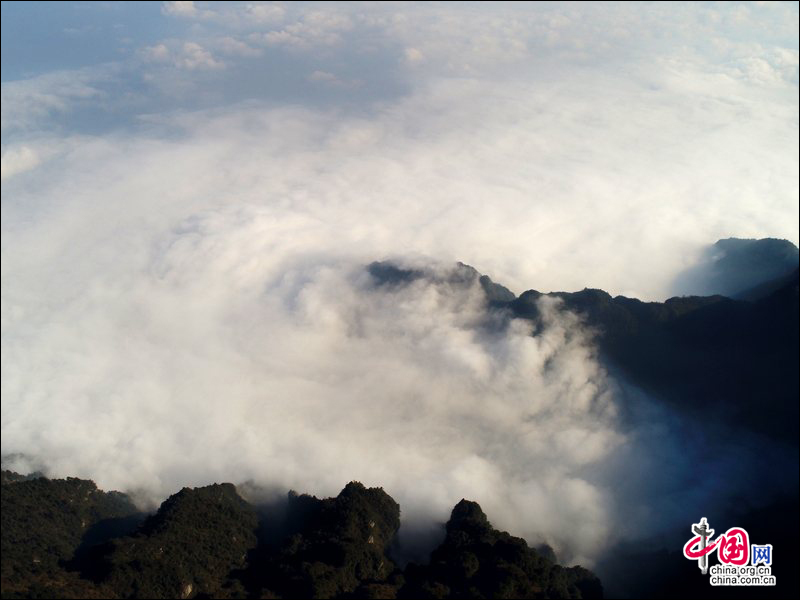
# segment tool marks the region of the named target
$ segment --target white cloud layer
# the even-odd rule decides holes
[[[27,80],[2,83],[1,120],[4,146],[8,135],[19,130],[39,129],[41,122],[51,116],[65,113],[72,109],[75,105],[92,101],[97,102],[102,100],[102,94],[97,85],[107,79],[109,68],[102,68],[55,72]]]
[[[192,18],[197,16],[200,14],[193,1],[170,1],[162,3],[162,12],[166,15],[188,18]]]
[[[570,317],[553,313],[543,335],[535,338],[518,322],[501,332],[488,327],[477,290],[422,280],[404,289],[372,288],[362,266],[391,256],[438,271],[460,259],[517,291],[591,288],[661,300],[701,246],[730,235],[798,239],[797,49],[786,43],[797,23],[759,29],[762,6],[724,12],[685,4],[676,8],[592,6],[450,8],[383,4],[322,6],[167,3],[164,13],[191,22],[186,35],[144,46],[121,71],[138,85],[158,77],[195,98],[242,84],[242,94],[205,110],[158,106],[162,97],[131,84],[111,91],[83,71],[3,84],[2,290],[2,452],[33,455],[54,474],[93,477],[104,488],[141,488],[162,496],[185,484],[245,478],[322,494],[333,494],[352,478],[388,489],[408,513],[440,517],[462,496],[477,499],[500,526],[555,545],[572,559],[587,560],[652,516],[716,489],[687,490],[678,474],[657,490],[646,490],[644,474],[674,442],[673,430],[630,429],[617,419],[617,386],[598,366],[588,334]],[[87,103],[142,108],[117,128],[89,135],[57,125]],[[282,72],[295,68],[303,85],[298,101],[255,98],[235,75],[244,66],[247,77],[280,89]],[[405,93],[371,102],[361,96],[379,76],[403,83]],[[633,502],[620,497],[634,464],[641,487],[629,496],[653,508],[623,515]],[[277,56],[292,68],[258,71],[260,64]],[[311,88],[331,93],[315,104],[301,102]]]
[[[172,49],[163,43],[143,48],[139,53],[142,59],[147,62],[162,63],[169,63],[180,69],[197,70],[221,69],[225,67],[225,63],[213,57],[211,52],[196,42],[185,42],[181,44],[172,43]],[[243,55],[247,52],[247,46],[240,42],[223,38],[218,44],[228,53]]]

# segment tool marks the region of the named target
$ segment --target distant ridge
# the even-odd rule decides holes
[[[757,300],[769,294],[782,286],[798,268],[800,261],[800,254],[797,247],[789,240],[770,238],[752,239],[728,238],[719,240],[705,251],[699,264],[683,273],[676,278],[674,289],[678,294],[689,295],[712,295],[717,294],[739,299]]]

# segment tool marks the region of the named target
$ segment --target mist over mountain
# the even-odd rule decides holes
[[[585,561],[576,552],[587,552],[610,594],[631,597],[690,593],[697,567],[670,554],[684,541],[688,515],[702,514],[715,522],[742,523],[765,536],[789,559],[798,522],[798,275],[756,302],[716,296],[675,297],[663,303],[645,302],[588,289],[576,293],[527,291],[518,296],[468,265],[393,261],[371,262],[346,283],[354,288],[350,334],[375,342],[377,332],[391,344],[415,332],[411,315],[434,306],[440,319],[424,321],[424,329],[437,328],[437,336],[468,334],[475,351],[449,388],[487,370],[475,404],[466,405],[462,395],[447,416],[455,421],[464,447],[480,448],[486,466],[499,470],[492,489],[474,487],[487,474],[445,481],[448,491],[472,490],[478,500],[496,508],[499,522],[517,524],[527,541],[491,533],[481,510],[470,503],[458,503],[441,542],[441,511],[420,502],[419,473],[384,474],[405,504],[402,518],[393,498],[352,483],[334,501],[294,495],[281,502],[281,479],[267,474],[240,488],[257,508],[250,508],[230,486],[213,486],[174,495],[129,538],[121,538],[142,519],[130,503],[108,513],[94,511],[62,536],[61,550],[50,551],[46,572],[27,565],[50,534],[40,518],[30,528],[39,538],[5,536],[10,546],[5,589],[59,585],[135,597],[189,597],[198,593],[221,597],[248,597],[266,593],[284,597],[475,597],[597,597],[603,589],[591,573],[554,567],[552,549],[538,553],[527,544],[551,544],[569,565]],[[5,472],[2,479],[34,504],[46,481]],[[519,409],[505,369],[531,363],[540,360],[538,370],[529,373]],[[390,448],[400,440],[374,437],[368,462],[382,469],[395,463]],[[574,533],[601,517],[606,524],[604,544]],[[11,532],[20,530],[18,497],[3,490]],[[567,379],[560,361],[593,366],[592,384],[576,374]],[[452,447],[452,438],[422,427],[425,443],[441,450]],[[434,340],[420,328],[411,341],[415,355]],[[784,567],[776,566],[781,592],[798,587]],[[536,486],[562,476],[568,468],[572,480],[538,492]],[[375,418],[408,420],[382,404]],[[355,419],[346,435],[376,423]],[[624,564],[642,563],[642,571],[632,578]],[[26,456],[6,456],[7,465],[31,462]],[[435,388],[427,389],[437,400],[428,410],[445,408]],[[89,499],[94,485],[68,479],[67,486],[87,486]],[[363,554],[361,536],[374,540]],[[161,558],[166,546],[176,565]],[[392,431],[397,421],[380,426],[379,431]],[[558,516],[555,506],[575,507]],[[406,461],[416,450],[404,445]],[[335,435],[335,429],[321,428],[322,435]],[[512,412],[498,421],[498,410]],[[243,481],[232,466],[233,481]],[[417,462],[426,455],[417,448]]]
[[[798,273],[794,260],[778,261],[778,266],[758,272],[760,277],[742,275],[739,280],[746,289],[752,289],[766,278],[775,289],[762,288],[764,296],[754,301],[733,300],[722,295],[675,297],[663,303],[648,303],[622,296],[612,297],[604,291],[587,289],[573,293],[556,292],[547,295],[560,299],[564,308],[580,314],[586,324],[597,331],[596,342],[608,365],[632,383],[675,408],[699,418],[702,414],[713,415],[713,422],[737,424],[773,439],[795,441],[797,436],[798,360]],[[509,304],[515,316],[537,321],[539,292],[530,289]]]
[[[673,287],[678,294],[705,296],[719,294],[727,297],[751,300],[757,300],[790,283],[797,270],[800,259],[797,246],[789,241],[770,238],[760,239],[749,239],[730,238],[719,240],[705,250],[697,264],[678,276]]]
[[[793,594],[785,527],[795,528],[798,479],[797,271],[800,224],[799,4],[795,3],[429,2],[1,2],[0,379],[3,468],[3,498],[16,506],[14,573],[3,595],[214,596],[305,595],[572,596],[602,587],[607,596],[691,595],[712,587],[678,551],[700,516],[720,531],[745,523],[758,543],[775,543],[779,593]],[[364,546],[362,512],[382,531]]]

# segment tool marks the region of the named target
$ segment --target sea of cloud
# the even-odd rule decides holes
[[[447,279],[457,260],[470,264],[516,291],[597,288],[647,299],[665,299],[676,274],[690,265],[704,245],[720,237],[784,237],[797,242],[797,52],[734,40],[735,17],[716,25],[708,14],[674,17],[672,36],[686,23],[718,33],[714,48],[729,62],[710,62],[698,49],[635,33],[652,18],[615,9],[598,22],[574,8],[522,17],[506,5],[498,12],[390,7],[311,11],[294,18],[267,5],[247,5],[247,23],[265,23],[263,32],[243,32],[236,15],[187,3],[166,3],[163,17],[193,20],[186,38],[140,49],[131,64],[3,83],[2,292],[2,453],[56,476],[79,476],[156,501],[184,485],[246,480],[323,495],[335,494],[350,479],[383,487],[400,502],[407,522],[435,523],[462,497],[478,500],[495,524],[552,546],[568,561],[590,562],[618,538],[634,535],[641,524],[686,518],[675,508],[713,496],[735,468],[738,486],[751,481],[758,462],[728,448],[713,480],[690,489],[691,467],[701,461],[702,440],[643,397],[635,420],[619,416],[625,386],[604,371],[593,350],[592,331],[545,299],[545,327],[534,337],[528,324],[489,314],[479,285]],[[196,83],[234,71],[233,56],[252,61],[278,52],[294,65],[299,52],[320,59],[320,68],[309,67],[308,85],[331,86],[331,103],[238,97],[207,107],[137,104],[141,90],[103,87],[135,70],[173,99]],[[369,89],[370,72],[353,73],[351,38],[367,49],[378,29],[397,52],[397,85],[391,97],[373,95],[355,107],[340,96]],[[377,286],[364,266],[387,257],[430,274],[403,286]],[[102,131],[57,126],[76,111],[104,111],[110,104],[138,109]],[[335,72],[337,51],[348,57],[346,72]]]

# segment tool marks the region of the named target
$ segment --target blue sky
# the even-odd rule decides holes
[[[32,456],[52,474],[93,477],[102,487],[148,490],[158,498],[182,485],[251,478],[321,494],[335,493],[351,478],[386,487],[407,508],[433,507],[443,515],[461,496],[476,497],[502,528],[518,515],[548,529],[520,531],[531,539],[541,534],[574,559],[591,561],[615,532],[637,523],[613,523],[609,511],[619,481],[586,477],[622,444],[642,452],[614,418],[613,382],[597,363],[580,323],[553,317],[545,339],[515,329],[487,342],[476,330],[482,307],[474,294],[421,285],[399,300],[363,292],[363,265],[388,258],[435,270],[462,260],[517,292],[592,288],[659,301],[674,294],[674,281],[715,240],[729,236],[798,240],[798,3],[540,3],[2,2],[2,453]],[[375,463],[369,450],[387,439],[409,440]],[[507,439],[524,440],[513,452],[498,452]],[[566,538],[560,537],[577,518],[583,527]],[[485,418],[479,428],[464,415],[471,412]],[[355,436],[343,414],[362,425]],[[532,402],[540,419],[527,419]]]
[[[151,2],[3,2],[2,10],[2,82],[33,77],[52,71],[73,69],[129,59],[137,47],[177,33],[182,27],[173,21],[161,18],[160,4]]]
[[[759,88],[775,77],[788,87],[788,95],[797,87],[796,3],[748,3],[677,5],[564,5],[556,3],[458,3],[396,6],[391,4],[267,3],[44,2],[3,2],[2,7],[2,80],[7,91],[33,85],[56,100],[58,120],[48,125],[81,132],[132,125],[143,115],[228,106],[242,101],[327,107],[363,113],[442,81],[465,78],[486,83],[548,81],[586,70],[601,77],[628,76],[647,91],[665,85],[647,69],[664,60],[683,61],[698,76],[724,76],[753,81]],[[86,83],[82,90],[49,90],[47,77],[53,87],[60,77]],[[32,102],[30,97],[15,99],[6,94],[7,115]]]

